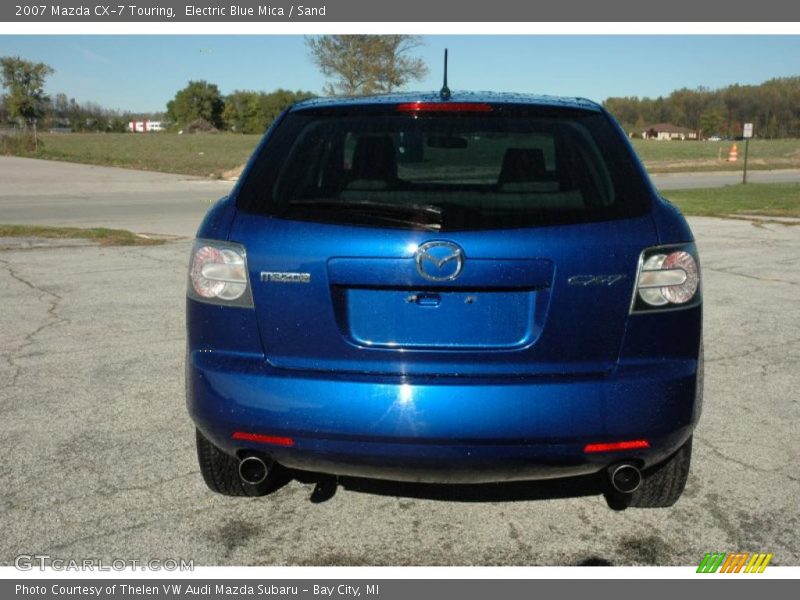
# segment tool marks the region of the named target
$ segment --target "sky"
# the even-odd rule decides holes
[[[732,83],[755,84],[771,78],[800,75],[800,36],[675,36],[648,35],[578,36],[500,35],[490,36],[423,36],[424,45],[415,52],[429,65],[429,76],[406,87],[411,90],[439,90],[442,79],[443,48],[449,48],[449,85],[453,90],[496,91],[581,96],[600,101],[612,96],[660,96],[682,87],[723,87]],[[48,94],[64,93],[80,102],[93,101],[105,107],[136,112],[164,111],[167,102],[190,80],[202,79],[217,84],[224,95],[238,89],[271,91],[280,87],[321,93],[326,80],[310,59],[301,35],[202,36],[174,35],[158,36],[82,36],[72,35],[0,36],[0,56],[17,55],[29,60],[47,63],[56,70],[46,83]]]

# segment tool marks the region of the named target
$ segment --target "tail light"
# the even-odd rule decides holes
[[[213,240],[197,239],[193,246],[189,270],[188,297],[203,302],[252,308],[253,304],[249,280],[244,247],[238,244]]]
[[[647,249],[641,254],[634,293],[631,305],[631,312],[640,312],[663,309],[687,308],[699,304],[701,300],[700,287],[700,273],[696,249],[694,244],[656,247]]]

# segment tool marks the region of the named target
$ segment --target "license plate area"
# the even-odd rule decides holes
[[[338,299],[340,323],[343,333],[351,343],[368,348],[436,350],[499,350],[523,347],[532,343],[540,331],[537,306],[542,304],[542,292],[530,289],[495,290],[443,289],[382,289],[349,287],[335,289],[334,296]]]

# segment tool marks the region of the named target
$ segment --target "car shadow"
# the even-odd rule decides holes
[[[451,502],[510,502],[543,500],[602,495],[606,490],[604,479],[596,475],[533,481],[524,481],[478,484],[444,484],[403,482],[353,477],[337,477],[306,472],[294,474],[295,479],[303,483],[316,484],[309,500],[314,503],[320,503],[332,499],[339,488],[352,492],[394,497],[437,500]]]

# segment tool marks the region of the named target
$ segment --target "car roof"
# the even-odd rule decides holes
[[[498,104],[541,106],[569,108],[601,112],[603,108],[598,104],[585,98],[513,93],[479,92],[453,91],[449,100],[442,100],[438,92],[409,92],[369,96],[349,97],[335,97],[315,98],[299,102],[292,107],[292,112],[307,109],[366,106],[375,106],[419,102],[469,102]]]

